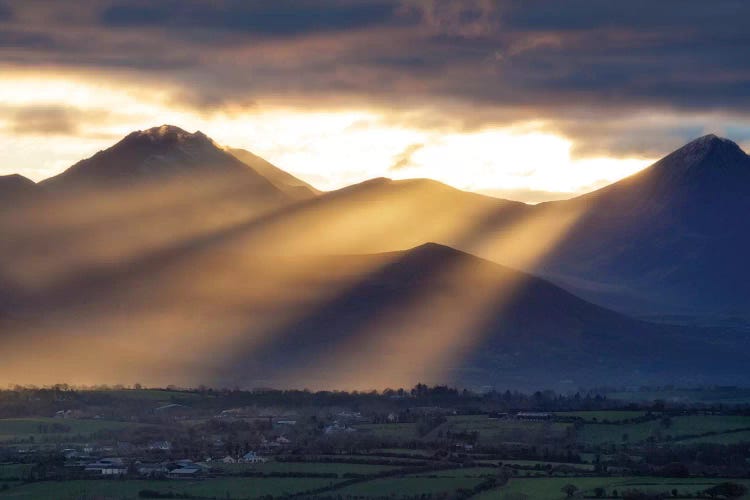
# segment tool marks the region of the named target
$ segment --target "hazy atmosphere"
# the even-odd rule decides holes
[[[0,0],[0,500],[123,500],[170,498],[201,500],[397,500],[750,499],[750,57],[750,3],[744,0],[217,0]]]

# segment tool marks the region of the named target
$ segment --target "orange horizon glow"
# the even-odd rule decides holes
[[[653,158],[575,158],[571,153],[573,141],[547,129],[546,123],[512,123],[468,131],[431,130],[399,121],[389,110],[377,107],[353,109],[298,106],[293,103],[267,101],[260,105],[228,112],[222,111],[208,115],[177,104],[169,88],[144,87],[126,79],[120,80],[49,70],[45,78],[10,68],[0,84],[0,160],[0,174],[18,173],[39,181],[59,173],[74,163],[112,145],[129,132],[167,123],[192,131],[201,130],[222,145],[250,150],[324,191],[336,189],[375,177],[405,178],[430,178],[464,190],[493,194],[520,201],[538,202],[536,193],[546,193],[543,199],[561,199],[584,193],[632,174],[651,163]],[[40,120],[65,120],[65,123],[38,123],[48,131],[18,130],[12,120],[14,114],[28,109],[37,110]]]

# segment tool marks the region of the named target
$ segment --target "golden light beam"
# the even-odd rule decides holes
[[[138,241],[124,250],[118,248],[122,240],[115,238],[104,260],[111,258],[111,267],[129,270],[117,281],[96,284],[86,300],[75,298],[87,290],[69,289],[72,301],[6,333],[0,358],[0,380],[15,381],[20,369],[32,370],[34,383],[128,382],[136,372],[140,381],[150,383],[203,383],[220,378],[224,362],[238,352],[252,353],[281,340],[278,336],[297,321],[310,315],[398,257],[396,253],[363,259],[319,257],[326,254],[372,252],[419,244],[424,241],[450,241],[501,256],[515,255],[528,265],[548,252],[574,222],[574,214],[556,218],[528,215],[510,217],[497,227],[487,224],[501,208],[497,201],[477,195],[457,206],[454,191],[428,181],[376,182],[334,194],[331,198],[295,205],[256,225],[246,211],[231,212],[210,223],[192,226],[192,221],[162,239]],[[488,281],[470,262],[461,259],[437,270],[424,294],[412,297],[401,311],[390,312],[355,331],[324,364],[294,375],[300,380],[348,380],[359,388],[383,387],[411,383],[408,378],[422,375],[436,380],[450,371],[482,340],[473,335],[518,284],[515,280]],[[75,214],[86,214],[71,206],[68,222],[81,231],[71,239],[83,247],[102,236],[97,226],[118,225],[118,219],[133,215],[126,205],[132,194],[120,198],[100,216],[80,225]],[[155,247],[178,245],[195,234],[211,236],[215,229],[219,236],[174,260],[138,273],[132,257],[147,257]],[[161,211],[172,212],[183,197],[177,193],[169,203],[155,203],[145,221],[173,220],[159,215]],[[59,262],[53,255],[51,265],[64,269],[72,263],[64,252]],[[87,254],[78,270],[103,257],[95,251]],[[520,207],[501,205],[511,211]]]
[[[481,345],[486,324],[499,315],[528,279],[522,273],[497,271],[491,266],[468,256],[457,256],[448,260],[428,277],[416,296],[391,311],[379,311],[370,323],[363,325],[331,353],[313,366],[293,371],[283,380],[286,385],[293,386],[295,380],[305,380],[322,387],[343,383],[346,389],[361,389],[409,386],[417,381],[436,383],[449,383],[453,372],[470,353]],[[480,229],[470,226],[454,239],[478,252],[491,255],[497,260],[508,259],[517,265],[532,268],[561,241],[582,215],[582,207],[577,206],[554,212],[542,207],[506,228],[495,231],[478,223]]]

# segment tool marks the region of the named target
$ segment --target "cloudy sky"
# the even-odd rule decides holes
[[[0,174],[16,172],[41,180],[106,147],[130,131],[167,123],[204,132],[220,143],[248,149],[326,190],[373,177],[431,177],[461,188],[528,201],[569,197],[628,175],[690,139],[711,131],[750,146],[750,3],[745,0],[565,0],[423,0],[158,0],[0,0]]]

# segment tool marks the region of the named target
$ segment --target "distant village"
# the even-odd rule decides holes
[[[266,432],[260,433],[257,447],[249,450],[249,444],[233,445],[216,435],[204,449],[209,452],[203,457],[185,458],[180,455],[180,449],[167,440],[156,440],[141,444],[119,441],[111,445],[98,443],[88,443],[60,450],[65,458],[64,467],[74,473],[92,477],[119,476],[139,476],[148,478],[193,479],[216,474],[218,465],[244,464],[262,464],[273,458],[294,451],[294,442],[286,435],[297,426],[297,419],[287,416],[282,418],[255,414],[255,409],[235,408],[223,410],[213,417],[220,422],[253,422]],[[322,425],[322,434],[328,436],[358,432],[356,425],[373,424],[373,418],[364,416],[360,412],[342,411],[335,415],[333,420]],[[520,411],[515,413],[499,412],[490,413],[487,418],[535,422],[551,421],[553,413]],[[169,404],[153,408],[155,414],[169,414],[177,422],[190,418],[190,408],[182,404]],[[417,415],[443,415],[456,414],[455,410],[436,407],[407,408],[407,413]],[[452,445],[455,450],[472,451],[474,444],[457,439]],[[74,418],[74,412],[70,410],[58,410],[53,417],[63,421]],[[395,424],[402,422],[403,415],[390,411],[385,417],[385,422]],[[19,447],[19,453],[29,453],[31,449]],[[206,436],[199,436],[202,441]]]
[[[49,388],[16,388],[0,392],[0,491],[35,491],[53,483],[75,484],[93,491],[117,492],[100,498],[339,498],[360,498],[358,485],[387,483],[388,478],[456,476],[443,494],[432,498],[463,498],[527,478],[547,478],[577,488],[575,481],[598,479],[606,485],[585,494],[592,498],[641,498],[605,484],[637,478],[703,478],[711,488],[745,488],[738,480],[750,477],[750,403],[750,391],[727,387],[688,392],[678,398],[626,402],[608,396],[604,391],[560,395],[547,390],[531,393],[489,391],[481,394],[440,386],[419,385],[410,390],[359,393],[257,390],[102,388],[81,390],[64,386]],[[670,487],[684,498],[710,498],[704,491],[686,486]],[[640,394],[670,394],[671,388],[618,393],[631,399]],[[735,399],[737,404],[705,403],[714,393]],[[421,493],[410,496],[395,492],[395,498],[422,499]],[[192,494],[198,484],[211,493]],[[227,490],[233,483],[239,490]]]

